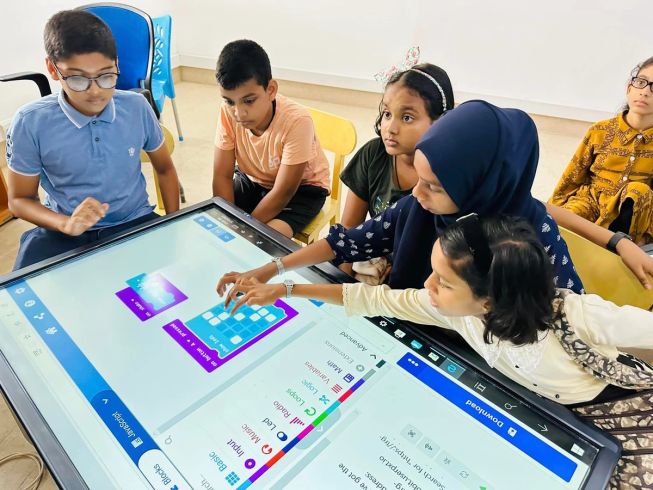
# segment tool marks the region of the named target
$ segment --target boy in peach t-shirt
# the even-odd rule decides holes
[[[289,237],[301,231],[320,211],[329,192],[329,165],[317,139],[311,117],[304,107],[277,93],[278,84],[271,76],[271,67],[267,54],[257,43],[247,40],[239,40],[226,44],[217,61],[216,77],[224,103],[221,109],[215,144],[213,183],[213,194],[233,203],[254,217]]]

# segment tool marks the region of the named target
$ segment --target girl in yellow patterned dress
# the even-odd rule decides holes
[[[629,234],[638,245],[653,243],[653,193],[652,189],[653,169],[653,56],[641,63],[632,71],[627,90],[627,106],[624,112],[613,118],[595,123],[588,131],[556,187],[549,203],[568,209],[580,216],[612,231],[619,231]]]

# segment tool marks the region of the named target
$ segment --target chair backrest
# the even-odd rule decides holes
[[[154,33],[154,57],[152,71],[152,83],[160,81],[162,85],[163,94],[170,98],[175,98],[174,84],[172,82],[172,75],[170,59],[170,42],[172,23],[172,19],[170,15],[163,16],[152,18]],[[162,104],[158,109],[162,112]],[[157,105],[159,104],[157,99]]]
[[[355,149],[357,141],[357,136],[355,127],[351,121],[336,115],[326,112],[311,108],[307,108],[313,120],[317,137],[322,148],[334,154],[334,163],[331,186],[331,193],[330,198],[337,203],[336,210],[336,221],[339,221],[340,205],[340,175],[344,162],[344,158],[351,153]]]
[[[155,211],[159,214],[164,215],[165,213],[164,205],[157,174],[155,171],[153,175],[157,200],[157,205]],[[164,125],[160,125],[164,136],[164,143],[171,155],[174,152],[175,142],[173,135]],[[150,162],[150,158],[146,152],[142,149],[140,158],[142,162]]]
[[[151,73],[154,47],[152,20],[148,14],[136,8],[127,5],[115,3],[97,3],[82,6],[78,8],[88,11],[99,17],[108,25],[112,32],[116,42],[120,74],[117,85],[118,89],[127,90],[135,88],[143,88],[151,91]]]
[[[596,294],[618,305],[631,305],[649,310],[653,305],[653,290],[645,290],[635,276],[623,263],[619,256],[599,246],[569,230],[560,227],[561,233],[568,246],[573,263],[582,281],[586,292]]]
[[[51,89],[48,79],[44,74],[36,72],[19,72],[21,73],[16,73],[4,75],[0,75],[0,82],[5,82],[21,80],[30,80],[37,84],[41,97],[52,94]]]

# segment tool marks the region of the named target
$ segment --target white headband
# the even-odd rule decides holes
[[[419,73],[429,79],[437,88],[441,95],[442,100],[443,112],[446,112],[447,108],[446,96],[441,86],[434,77],[427,73],[421,70],[411,67],[409,71],[413,71]]]

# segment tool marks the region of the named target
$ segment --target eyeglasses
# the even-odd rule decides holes
[[[648,86],[652,93],[653,91],[653,81],[648,81],[647,79],[639,77],[632,77],[630,83],[631,86],[638,89],[644,89]]]
[[[71,90],[77,92],[82,92],[86,91],[90,88],[93,81],[95,81],[98,87],[102,89],[111,89],[115,87],[120,73],[118,69],[116,73],[105,73],[95,77],[87,77],[79,75],[65,76],[61,73],[60,69],[53,62],[53,65],[59,75],[66,83]]]

